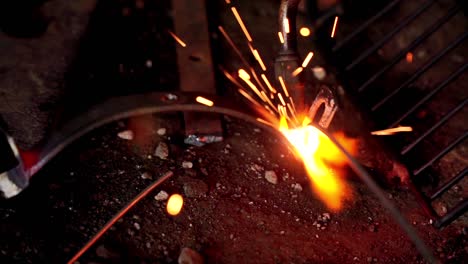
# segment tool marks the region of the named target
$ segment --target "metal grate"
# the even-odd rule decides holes
[[[350,91],[356,95],[361,105],[366,106],[379,128],[389,128],[402,124],[415,126],[415,133],[400,135],[388,140],[397,150],[412,173],[413,182],[421,182],[417,190],[424,198],[421,203],[436,220],[435,226],[440,228],[450,223],[468,210],[468,197],[461,197],[443,214],[435,212],[434,202],[445,194],[456,184],[464,179],[468,171],[466,159],[448,161],[449,165],[455,172],[438,168],[441,160],[445,160],[452,151],[466,152],[468,129],[466,118],[468,110],[468,89],[466,82],[468,62],[463,56],[455,57],[456,53],[466,54],[466,41],[468,34],[462,4],[456,1],[414,1],[418,4],[409,1],[393,0],[373,11],[373,15],[357,25],[348,26],[352,29],[344,36],[337,36],[337,42],[331,49],[331,54],[337,65],[340,77]],[[346,27],[346,15],[351,12],[345,9],[341,27]],[[431,118],[417,117],[431,111]],[[416,52],[420,55],[417,62],[412,62]],[[442,184],[432,182],[428,179],[438,179]],[[440,78],[441,74],[436,71],[448,73]],[[422,50],[429,50],[429,55],[423,53]],[[389,27],[389,20],[395,23]],[[405,35],[408,41],[401,41]],[[426,80],[426,84],[421,85],[422,80]],[[431,185],[432,190],[428,190],[427,185]],[[441,39],[435,40],[436,34]],[[452,58],[458,58],[455,63]],[[443,96],[451,98],[445,100]]]

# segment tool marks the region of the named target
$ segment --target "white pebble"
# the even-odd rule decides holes
[[[145,62],[147,68],[151,68],[153,64],[151,60],[147,60],[146,63]]]
[[[133,131],[130,130],[126,130],[118,133],[118,137],[126,140],[133,140],[134,136],[134,135]]]
[[[134,227],[136,230],[140,230],[141,227],[140,227],[139,223],[134,222],[136,223],[134,223]]]
[[[193,167],[193,163],[189,161],[186,161],[182,162],[182,167],[186,169],[192,168]]]
[[[168,199],[169,196],[168,193],[162,190],[163,191],[160,191],[155,197],[154,196],[155,200],[159,201],[163,201]]]
[[[161,159],[166,160],[169,154],[169,150],[168,146],[164,142],[160,142],[157,147],[154,154]]]
[[[165,135],[166,133],[166,128],[160,128],[157,130],[157,134],[161,136]]]
[[[303,189],[301,185],[298,183],[294,183],[296,184],[292,184],[293,189],[298,192],[301,192]]]
[[[265,174],[265,179],[269,182],[273,184],[277,184],[277,180],[278,181],[276,173],[273,171],[266,171]]]

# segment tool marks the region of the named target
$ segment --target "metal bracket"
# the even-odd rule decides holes
[[[321,126],[322,128],[327,129],[330,124],[338,108],[338,107],[334,98],[333,92],[326,86],[322,86],[319,91],[316,97],[309,110],[309,118],[312,120],[317,120],[317,124]],[[324,105],[324,110],[321,116],[317,119],[317,111]]]

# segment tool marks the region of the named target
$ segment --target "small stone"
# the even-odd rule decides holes
[[[445,215],[447,212],[447,208],[444,203],[440,202],[436,202],[434,205],[434,208],[438,215]]]
[[[162,190],[163,191],[160,191],[155,197],[154,196],[155,200],[159,201],[163,201],[168,199],[169,196],[168,193]]]
[[[151,248],[151,243],[150,242],[146,242],[145,246],[147,247],[145,248],[149,248],[147,249]]]
[[[302,186],[298,183],[294,183],[296,184],[292,184],[292,189],[293,187],[294,191],[301,192],[303,190]]]
[[[119,256],[117,253],[112,251],[108,249],[103,245],[101,245],[96,248],[96,255],[101,258],[106,259],[111,259],[118,258]]]
[[[327,221],[331,219],[331,217],[329,213],[323,213],[322,215],[323,221]]]
[[[265,179],[269,182],[273,184],[277,184],[278,180],[276,173],[273,171],[266,171],[265,174]]]
[[[162,136],[166,134],[166,128],[160,128],[157,130],[157,134],[160,136]]]
[[[315,66],[317,67],[313,67],[312,70],[314,77],[319,80],[323,80],[326,76],[326,72],[324,68],[319,66]]]
[[[169,154],[169,149],[166,143],[162,142],[160,142],[157,147],[155,151],[154,155],[163,160],[166,160],[168,158]]]
[[[203,257],[197,252],[189,248],[183,248],[178,258],[178,264],[200,264],[204,263]]]
[[[375,225],[370,225],[368,228],[369,231],[371,232],[375,232],[376,228]]]
[[[186,169],[189,169],[193,167],[193,163],[189,161],[183,161],[182,163],[182,167]]]
[[[183,189],[186,196],[190,198],[191,197],[196,198],[205,196],[208,191],[208,187],[207,184],[200,180],[191,180],[183,184]]]
[[[141,176],[142,179],[152,179],[152,174],[148,172],[144,172]]]
[[[141,229],[140,224],[135,222],[134,224],[134,228],[137,230],[140,230]]]
[[[120,132],[117,134],[119,138],[127,140],[133,140],[134,136],[134,135],[133,131],[129,130],[125,130],[125,131]]]
[[[254,128],[254,132],[259,133],[261,132],[261,129],[257,128]]]
[[[373,259],[372,257],[367,257],[367,262],[370,263],[374,260]]]

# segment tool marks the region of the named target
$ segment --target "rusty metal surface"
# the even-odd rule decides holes
[[[210,41],[206,8],[206,1],[202,0],[172,0],[175,32],[188,46],[184,47],[177,45],[177,60],[179,73],[180,87],[181,91],[190,92],[201,92],[214,95],[216,91],[210,45]],[[220,120],[218,115],[212,114],[186,113],[184,115],[186,135],[187,139],[210,135],[221,138],[222,134],[222,129]]]

